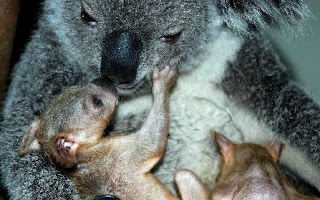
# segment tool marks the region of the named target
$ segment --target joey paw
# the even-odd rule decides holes
[[[153,91],[156,92],[161,92],[162,89],[165,92],[170,91],[168,90],[172,87],[176,80],[178,75],[178,68],[176,67],[166,66],[166,67],[159,71],[159,69],[158,68],[154,69],[152,77],[153,83]]]

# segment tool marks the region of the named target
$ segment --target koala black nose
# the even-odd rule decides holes
[[[103,77],[107,77],[113,81],[116,85],[123,84],[132,84],[136,77],[137,73],[142,45],[141,39],[139,38],[137,34],[130,32],[114,32],[106,36],[104,43],[101,67],[101,74]]]

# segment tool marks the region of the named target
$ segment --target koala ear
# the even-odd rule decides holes
[[[271,155],[274,161],[277,162],[279,158],[281,155],[283,149],[284,147],[286,145],[278,141],[272,141],[274,142],[270,142],[264,146],[266,147],[266,148]]]
[[[27,131],[23,136],[20,146],[19,153],[20,156],[31,153],[39,151],[41,147],[39,142],[37,138],[36,137],[36,133],[39,127],[40,121],[40,120],[37,116]]]
[[[239,32],[243,34],[248,35],[252,34],[252,29],[259,27],[266,28],[270,25],[275,25],[281,28],[291,28],[293,32],[304,30],[301,21],[306,19],[311,16],[311,12],[304,3],[300,0],[256,0],[217,0],[217,7],[223,18],[224,23],[230,28]]]

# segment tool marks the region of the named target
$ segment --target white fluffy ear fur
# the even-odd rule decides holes
[[[39,127],[40,120],[37,116],[36,118],[30,126],[26,133],[24,135],[21,142],[20,147],[19,154],[20,156],[34,152],[35,152],[39,151],[41,147],[39,142],[37,138],[36,137],[36,133]]]
[[[247,35],[253,34],[252,29],[259,27],[266,28],[270,25],[275,25],[281,28],[289,29],[294,32],[298,32],[302,31],[304,27],[302,21],[310,17],[311,16],[311,12],[303,2],[302,0],[235,0],[217,0],[217,5],[225,23],[229,27],[234,30],[242,34]]]

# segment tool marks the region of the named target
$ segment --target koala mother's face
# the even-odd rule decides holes
[[[105,76],[112,80],[116,85],[119,95],[131,95],[150,90],[151,82],[150,74],[155,67],[161,68],[167,65],[177,65],[181,72],[189,70],[194,62],[202,53],[203,46],[213,34],[214,24],[219,24],[212,1],[199,0],[201,1],[187,0],[174,1],[168,0],[146,0],[142,1],[126,0],[49,0],[45,5],[45,9],[50,9],[52,14],[47,17],[55,17],[58,20],[49,20],[64,49],[68,54],[70,61],[78,63],[84,71],[95,74],[95,76]]]

